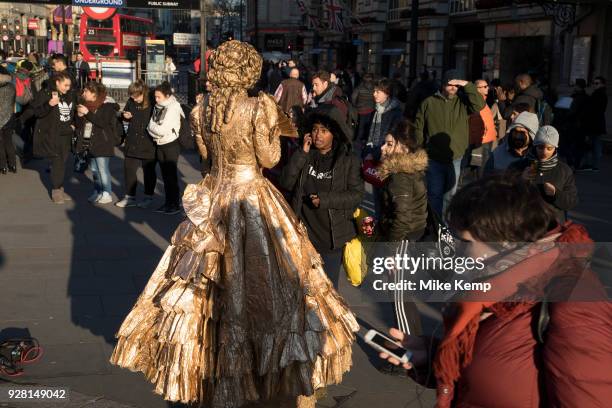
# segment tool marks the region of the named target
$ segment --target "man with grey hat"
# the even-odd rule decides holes
[[[544,200],[552,207],[555,212],[558,222],[563,223],[567,218],[567,212],[575,207],[578,203],[578,196],[574,177],[571,168],[565,163],[559,160],[557,154],[559,143],[559,133],[553,126],[543,126],[537,132],[533,144],[526,157],[512,164],[510,168],[516,171],[522,172],[523,177],[537,185]]]
[[[532,144],[534,138],[539,129],[539,121],[536,114],[525,111],[520,113],[509,127],[502,143],[493,151],[485,165],[484,173],[489,174],[493,172],[501,172],[507,169],[511,164],[524,158]]]
[[[457,71],[453,70],[446,72],[443,78],[441,89],[433,95],[424,100],[418,110],[415,120],[415,125],[417,141],[425,146],[429,159],[427,174],[427,183],[428,197],[431,207],[441,215],[444,205],[450,201],[456,190],[460,174],[461,161],[468,147],[469,132],[468,125],[469,114],[479,112],[485,105],[485,101],[478,92],[474,84],[464,80],[456,79],[460,77]],[[459,93],[459,88],[463,88],[463,92]]]

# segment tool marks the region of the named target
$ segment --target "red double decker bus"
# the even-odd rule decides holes
[[[154,24],[152,20],[128,15],[117,14],[105,20],[96,20],[84,14],[81,16],[80,29],[80,49],[86,61],[94,61],[97,53],[102,58],[119,58],[123,59],[136,60],[137,53],[139,49],[144,56],[146,39],[154,39]]]

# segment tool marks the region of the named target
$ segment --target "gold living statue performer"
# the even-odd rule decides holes
[[[306,231],[282,196],[262,174],[262,168],[272,168],[280,159],[280,133],[287,120],[271,96],[261,93],[255,98],[247,96],[247,89],[252,88],[260,77],[262,58],[250,44],[228,40],[212,54],[209,77],[211,93],[197,125],[204,124],[200,151],[205,150],[213,159],[211,172],[199,184],[186,187],[183,204],[187,218],[176,230],[166,251],[143,292],[117,333],[118,342],[111,358],[112,363],[144,374],[155,386],[155,391],[166,399],[208,408],[232,408],[244,406],[293,407],[315,407],[315,390],[340,382],[352,364],[351,349],[358,326],[354,316],[326,276],[320,256],[309,241]]]

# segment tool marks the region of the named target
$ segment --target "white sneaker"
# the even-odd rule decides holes
[[[115,203],[115,206],[122,208],[131,207],[133,207],[137,205],[137,201],[136,201],[135,197],[126,195],[122,200]]]
[[[95,202],[98,204],[108,204],[113,202],[113,199],[111,195],[107,192],[103,192],[100,196],[100,198]]]
[[[141,201],[136,205],[140,208],[146,209],[150,207],[153,203],[154,199],[153,196],[145,196],[142,201]]]
[[[100,192],[94,191],[90,196],[88,199],[88,200],[90,203],[94,203],[98,201],[101,196]]]

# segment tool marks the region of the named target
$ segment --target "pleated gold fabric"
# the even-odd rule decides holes
[[[306,231],[283,197],[261,173],[262,167],[272,167],[280,160],[279,123],[282,118],[274,100],[265,93],[251,99],[243,92],[233,92],[231,105],[232,119],[222,124],[219,132],[206,131],[203,138],[213,162],[211,173],[197,185],[189,185],[184,193],[183,204],[187,218],[178,226],[166,251],[143,292],[117,333],[118,343],[111,358],[112,363],[144,374],[155,386],[155,391],[168,400],[215,408],[236,408],[248,404],[302,396],[312,396],[317,389],[340,382],[352,363],[351,348],[358,326],[354,316],[326,276],[320,257],[308,239]],[[303,399],[295,406],[314,406],[313,397]]]

